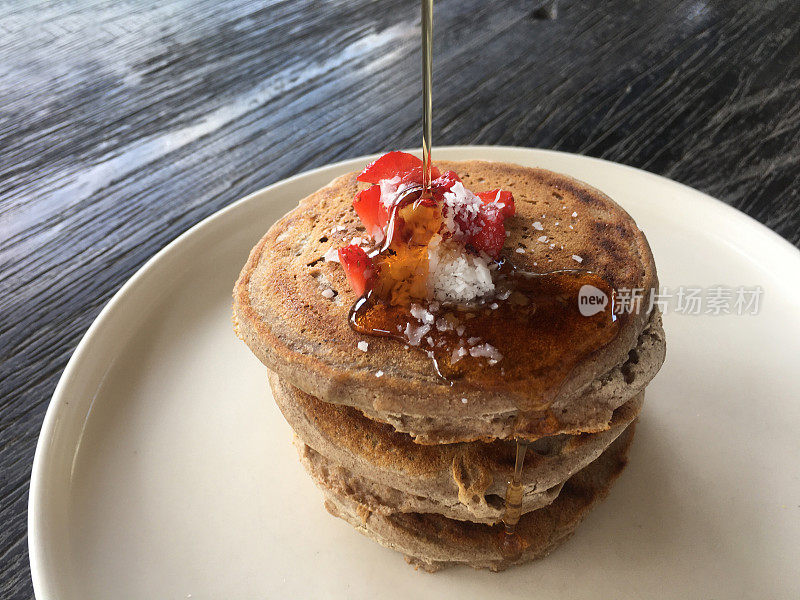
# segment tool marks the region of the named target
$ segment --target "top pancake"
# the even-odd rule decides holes
[[[308,197],[273,226],[252,251],[234,290],[234,321],[238,333],[263,363],[300,389],[325,401],[355,406],[373,418],[389,421],[401,430],[404,419],[411,423],[405,430],[427,442],[514,436],[520,432],[512,425],[498,429],[491,421],[518,415],[519,396],[527,390],[484,390],[468,375],[450,385],[438,376],[429,357],[394,340],[356,334],[349,326],[348,313],[356,299],[339,264],[324,261],[323,255],[330,249],[347,245],[353,237],[365,235],[351,202],[359,187],[355,173],[348,173]],[[440,170],[456,170],[467,188],[477,192],[499,188],[513,192],[518,213],[506,221],[508,236],[502,255],[520,269],[536,272],[581,268],[598,273],[616,289],[631,288],[653,289],[657,284],[655,266],[647,241],[630,216],[602,192],[565,175],[503,163],[476,161],[436,163]],[[615,340],[583,360],[572,370],[553,403],[563,407],[580,398],[597,378],[624,364],[649,322],[646,298],[644,309],[624,320]],[[551,416],[525,415],[527,438],[558,433],[561,427]],[[429,434],[441,428],[442,419],[473,423],[471,431],[460,431],[457,438]],[[369,342],[369,352],[361,352],[356,345],[363,339]],[[331,288],[336,295],[329,300],[320,292]],[[536,240],[541,234],[550,237],[548,245]],[[534,221],[542,223],[543,232],[533,228]],[[517,247],[526,247],[526,254],[514,252]],[[572,255],[583,257],[578,265]],[[595,422],[587,430],[600,429]]]

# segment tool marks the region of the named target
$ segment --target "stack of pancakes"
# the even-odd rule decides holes
[[[657,287],[655,267],[648,243],[629,215],[604,194],[574,179],[547,171],[500,163],[471,161],[436,163],[441,170],[453,169],[474,192],[499,188],[513,192],[518,213],[505,222],[509,235],[502,255],[520,269],[537,272],[582,268],[602,276],[615,290],[645,289],[641,306],[621,322],[617,336],[603,348],[579,360],[547,408],[520,411],[520,395],[536,396],[537,389],[484,389],[468,375],[451,383],[440,378],[427,354],[391,339],[364,336],[349,328],[348,313],[356,299],[339,264],[324,260],[326,253],[365,235],[351,203],[359,188],[355,172],[341,177],[309,197],[274,225],[253,250],[234,289],[234,324],[238,334],[269,369],[269,380],[276,402],[294,431],[302,463],[325,494],[326,508],[381,544],[399,551],[412,563],[430,571],[452,563],[496,570],[543,556],[569,536],[594,502],[603,497],[624,466],[646,387],[664,361],[665,341],[658,310],[648,310],[648,292]],[[531,440],[523,472],[523,513],[517,529],[524,551],[510,555],[501,547],[505,490],[514,468],[516,437]]]

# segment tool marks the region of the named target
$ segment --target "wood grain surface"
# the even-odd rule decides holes
[[[0,478],[0,598],[32,597],[26,538],[26,509],[31,463],[40,426],[54,386],[77,342],[106,301],[149,257],[190,226],[245,194],[303,170],[357,155],[420,144],[419,5],[413,1],[112,1],[19,1],[0,1]],[[541,2],[518,0],[436,0],[434,72],[434,157],[436,144],[499,144],[551,148],[605,158],[658,173],[702,190],[746,212],[798,246],[800,242],[800,4],[795,0],[612,0]]]

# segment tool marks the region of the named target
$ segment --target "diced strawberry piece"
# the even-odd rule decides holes
[[[381,237],[383,229],[389,221],[389,215],[387,209],[381,201],[381,191],[379,185],[374,185],[357,194],[353,202],[353,206],[357,213],[368,234],[373,237]]]
[[[449,191],[456,182],[461,182],[461,180],[457,174],[453,171],[449,170],[442,174],[437,176],[437,178],[432,181],[431,187],[435,196],[442,196],[445,192]]]
[[[503,215],[507,217],[515,215],[515,205],[512,193],[511,192],[497,189],[489,191],[481,192],[477,194],[480,199],[486,203],[497,201],[498,204],[502,204],[501,211]]]
[[[394,151],[383,155],[368,165],[357,178],[358,181],[370,183],[377,183],[384,179],[390,179],[397,175],[401,175],[412,171],[415,167],[420,169],[420,178],[421,174],[422,160],[411,154],[398,151]]]
[[[348,281],[351,287],[357,296],[363,296],[366,290],[371,287],[374,276],[375,275],[371,259],[361,247],[353,244],[338,249],[338,254],[340,262],[345,272]]]
[[[506,240],[504,221],[505,217],[499,209],[495,206],[488,204],[482,208],[479,217],[479,230],[470,237],[469,244],[477,250],[485,252],[495,259],[499,255]]]
[[[396,176],[401,176],[400,185],[407,184],[421,184],[423,180],[423,165],[421,159],[411,154],[398,151],[393,151],[382,156],[367,166],[357,178],[358,181],[376,184],[385,179],[390,179]],[[433,165],[431,171],[432,180],[438,178],[441,172]]]
[[[423,184],[423,169],[421,165],[417,167],[414,167],[405,173],[397,173],[394,175],[400,175],[401,177],[400,185],[415,184]],[[432,181],[439,177],[440,174],[439,169],[432,165],[431,168],[431,173]]]

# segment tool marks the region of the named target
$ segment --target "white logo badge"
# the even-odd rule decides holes
[[[578,304],[581,315],[588,317],[592,316],[603,311],[608,304],[609,300],[607,295],[601,290],[594,286],[586,284],[580,288],[578,296]]]

